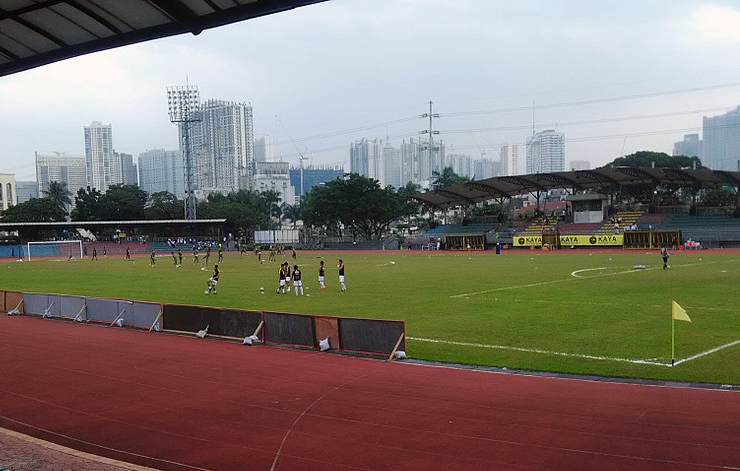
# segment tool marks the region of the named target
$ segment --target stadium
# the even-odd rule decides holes
[[[255,470],[600,469],[739,469],[740,318],[736,289],[740,276],[740,219],[730,206],[701,205],[701,199],[715,189],[738,195],[740,173],[696,168],[606,166],[595,170],[515,175],[468,181],[413,195],[427,227],[378,239],[333,238],[307,231],[253,231],[248,245],[231,234],[227,219],[1,222],[6,244],[0,247],[0,430],[0,469],[198,470],[202,471]],[[315,2],[254,2],[217,14],[197,16],[181,2],[158,2],[170,23],[6,61],[0,71],[7,74],[87,52],[188,31],[192,32]],[[492,203],[506,209],[494,217],[473,215],[473,209]],[[46,4],[35,4],[11,15],[16,21]],[[283,263],[291,267],[292,283],[278,269]]]

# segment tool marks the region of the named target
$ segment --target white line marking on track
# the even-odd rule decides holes
[[[483,348],[508,350],[550,355],[608,361],[612,361],[659,366],[670,367],[672,364],[656,361],[631,359],[615,357],[609,357],[575,353],[559,352],[545,350],[511,346],[483,344],[467,342],[462,342],[412,337],[407,337],[408,340],[435,343]]]

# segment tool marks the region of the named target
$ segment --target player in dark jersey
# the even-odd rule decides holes
[[[298,296],[300,290],[300,295],[304,294],[302,285],[301,276],[302,275],[298,265],[294,265],[292,277],[293,281],[293,285],[295,289],[295,295]]]
[[[174,266],[176,267],[178,266],[177,259],[176,255],[174,251],[171,251],[171,255],[173,259]]]
[[[156,265],[156,254],[154,250],[153,250],[150,255],[150,267],[154,268]]]
[[[346,292],[347,290],[346,286],[345,285],[345,267],[342,259],[339,259],[338,269],[339,273],[339,279],[340,287],[342,292]]]
[[[219,243],[217,253],[218,257],[218,261],[220,264],[223,260],[223,246]]]
[[[668,268],[668,260],[669,256],[667,246],[663,246],[661,249],[661,255],[663,262],[663,268],[664,270]]]
[[[286,286],[285,279],[285,264],[281,264],[279,270],[279,284],[277,290],[277,294],[283,293],[284,295]]]
[[[177,252],[178,256],[178,267],[182,265],[182,252],[180,248],[179,247]]]
[[[131,259],[130,250],[128,246],[126,249],[125,260],[127,261],[131,261]]]
[[[206,250],[206,253],[204,257],[204,265],[208,265],[209,260],[211,252],[211,248],[209,245]]]
[[[196,265],[200,264],[199,263],[199,255],[197,247],[194,246],[193,249],[193,263]]]
[[[320,285],[320,289],[325,289],[325,282],[324,284],[325,276],[325,272],[324,261],[320,261],[318,280]]]
[[[216,287],[218,283],[220,274],[219,265],[215,263],[214,267],[214,271],[211,277],[207,282],[208,289],[205,292],[206,295],[212,291],[215,296],[217,294]]]

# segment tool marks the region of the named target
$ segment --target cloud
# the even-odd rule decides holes
[[[736,43],[733,45],[740,45],[740,9],[722,5],[714,4],[707,4],[696,7],[692,15],[692,22],[694,29],[703,39],[724,43]]]

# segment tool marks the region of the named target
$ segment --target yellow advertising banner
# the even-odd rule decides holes
[[[515,236],[513,239],[514,246],[542,246],[542,236]]]
[[[623,246],[623,235],[614,235],[575,235],[559,236],[559,241],[561,246]],[[515,236],[513,242],[515,247],[519,247],[542,246],[542,236]]]
[[[619,234],[615,234],[613,235],[575,235],[559,236],[559,241],[562,246],[623,246],[623,235]]]

